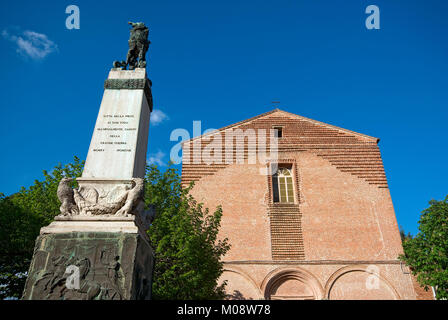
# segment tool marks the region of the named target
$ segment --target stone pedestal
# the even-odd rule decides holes
[[[64,233],[43,234],[38,237],[24,292],[23,299],[44,300],[137,300],[151,298],[151,288],[153,264],[153,252],[145,237],[137,233],[113,232],[68,232]]]
[[[155,213],[150,209],[145,211],[144,198],[144,181],[150,114],[152,110],[151,82],[147,78],[145,69],[126,70],[112,69],[104,85],[105,89],[84,169],[82,177],[77,179],[79,187],[73,190],[69,179],[63,177],[56,192],[61,203],[60,213],[50,225],[41,229],[41,234],[38,238],[23,297],[25,299],[149,299],[151,295],[151,285],[153,265],[153,254],[146,231]],[[71,285],[74,280],[79,286]]]

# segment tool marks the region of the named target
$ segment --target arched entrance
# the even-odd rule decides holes
[[[331,300],[391,300],[400,299],[400,296],[394,287],[384,276],[380,275],[379,268],[375,266],[354,265],[356,266],[347,266],[339,269],[331,276],[327,282],[325,289],[325,298]]]
[[[263,299],[261,292],[255,281],[247,274],[242,270],[233,266],[226,266],[223,273],[218,281],[219,285],[220,284],[227,280],[226,293],[226,300],[258,300]]]
[[[318,280],[309,272],[300,268],[280,268],[273,271],[267,276],[263,282],[262,287],[265,297],[265,299],[274,300],[311,300],[322,299],[324,291]]]

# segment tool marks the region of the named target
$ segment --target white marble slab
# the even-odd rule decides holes
[[[145,174],[147,144],[150,118],[150,109],[143,89],[105,89],[88,153],[83,173],[81,178],[99,178],[118,179],[143,178]],[[124,70],[111,69],[108,79],[146,79],[146,69]]]

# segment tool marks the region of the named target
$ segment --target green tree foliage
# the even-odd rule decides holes
[[[220,299],[224,297],[224,284],[218,285],[217,281],[223,270],[221,258],[230,248],[227,239],[217,239],[222,213],[220,206],[211,214],[208,209],[197,203],[189,193],[190,188],[182,189],[180,177],[171,166],[163,173],[154,165],[147,168],[145,198],[146,204],[151,204],[155,206],[157,214],[153,224],[148,231],[149,237],[156,256],[153,287],[153,298],[158,299]]]
[[[157,215],[149,231],[150,240],[156,255],[153,289],[153,297],[159,299],[218,299],[223,297],[223,286],[218,286],[217,281],[222,272],[222,263],[220,259],[229,248],[227,240],[217,240],[222,212],[220,208],[212,213],[205,209],[188,194],[189,189],[182,189],[179,175],[176,170],[170,167],[163,173],[155,166],[147,166],[145,201],[147,205],[151,204],[156,207]],[[61,177],[79,177],[83,171],[84,162],[75,157],[74,162],[65,166],[57,165],[51,173],[44,171],[44,181],[36,181],[28,188],[23,188],[17,193],[7,197],[0,193],[0,300],[9,297],[20,298],[22,293],[35,241],[41,227],[49,224],[59,212],[60,203],[57,197],[57,188]],[[72,187],[77,187],[74,181]]]
[[[418,282],[428,290],[430,285],[436,289],[436,299],[448,299],[448,196],[442,201],[430,200],[430,206],[423,211],[419,223],[419,233],[414,237],[403,242],[404,254],[400,256],[400,259],[407,263],[410,267],[413,274],[417,276]]]
[[[63,176],[68,177],[77,177],[81,175],[84,163],[75,157],[73,163],[63,166],[60,164],[54,168],[52,172],[43,171],[44,177],[43,181],[35,180],[34,184],[28,188],[23,188],[18,192],[6,198],[2,193],[0,196],[0,299],[8,298],[20,298],[25,282],[27,273],[34,247],[34,243],[41,227],[49,224],[59,212],[60,201],[58,201],[56,192],[59,181]]]
[[[0,300],[9,297],[18,298],[23,287],[26,278],[24,274],[29,266],[34,240],[39,231],[39,225],[43,223],[40,218],[23,210],[15,205],[11,198],[0,194]]]
[[[400,224],[399,229],[400,235],[402,242],[404,242],[408,240],[408,239],[412,239],[413,237],[411,233],[409,232],[406,234],[404,229]]]

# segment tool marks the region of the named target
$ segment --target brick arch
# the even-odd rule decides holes
[[[261,300],[262,300],[263,296],[262,292],[254,279],[248,274],[239,268],[234,266],[225,266],[221,277],[222,277],[227,273],[236,274],[240,276],[246,280],[247,284],[257,293],[257,297],[254,298]]]
[[[350,273],[357,272],[362,272],[375,275],[390,291],[394,297],[395,300],[400,300],[401,298],[398,292],[388,279],[378,273],[375,273],[368,270],[369,266],[365,265],[355,265],[351,266],[346,266],[339,269],[333,273],[327,281],[325,288],[325,299],[330,299],[330,294],[332,289],[337,281],[342,277]]]
[[[270,272],[265,278],[262,283],[261,288],[262,292],[264,292],[264,299],[271,299],[272,294],[279,288],[284,284],[289,281],[296,281],[307,288],[311,290],[314,299],[319,300],[323,298],[324,294],[324,290],[317,277],[308,271],[299,267],[280,267]]]

